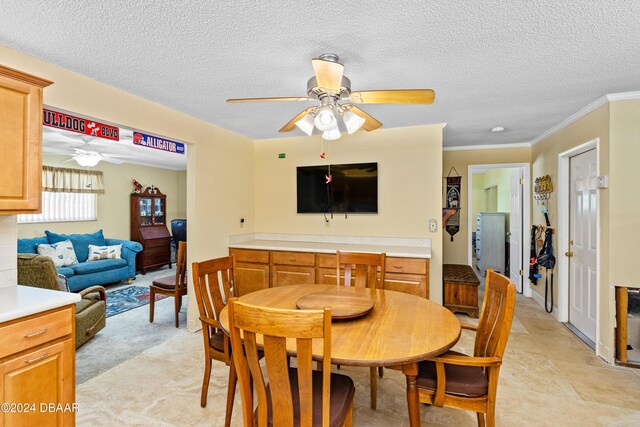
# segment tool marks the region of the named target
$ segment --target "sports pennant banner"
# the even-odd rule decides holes
[[[133,144],[151,148],[173,153],[185,155],[185,146],[182,142],[177,142],[161,138],[145,134],[138,132],[133,132]]]
[[[92,120],[44,108],[43,111],[43,125],[46,126],[60,129],[110,140],[119,141],[119,128]]]
[[[453,236],[459,231],[460,225],[460,217],[461,183],[461,176],[446,176],[446,208],[454,208],[458,210],[446,221],[446,231],[451,237],[451,241],[453,241]]]

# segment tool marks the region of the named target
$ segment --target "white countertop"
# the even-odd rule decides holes
[[[0,322],[4,322],[37,313],[78,302],[81,298],[79,294],[18,285],[2,288],[0,288]]]
[[[257,234],[253,235],[231,236],[229,242],[229,248],[305,252],[334,253],[338,250],[342,251],[376,253],[386,253],[387,256],[396,257],[431,258],[430,239],[389,238],[385,237],[376,238],[368,237],[333,236],[289,235],[280,234],[276,235]]]

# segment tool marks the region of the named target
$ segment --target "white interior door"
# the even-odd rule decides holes
[[[522,213],[523,193],[522,177],[522,169],[518,169],[511,173],[510,182],[510,222],[509,229],[510,235],[509,239],[510,245],[510,278],[516,285],[516,287],[521,293],[523,284],[522,279],[522,273],[523,269],[522,262],[522,222],[523,218]]]
[[[597,162],[596,150],[592,150],[570,158],[570,197],[569,236],[570,240],[569,251],[573,253],[569,260],[569,322],[594,343],[596,339],[596,330],[597,308],[596,304],[597,250],[597,200],[596,196]]]

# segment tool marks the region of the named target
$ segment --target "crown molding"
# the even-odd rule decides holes
[[[613,93],[602,96],[581,109],[556,125],[544,132],[534,139],[528,142],[520,143],[482,145],[478,145],[443,147],[443,151],[451,151],[474,150],[490,149],[513,148],[531,147],[554,134],[573,123],[605,104],[609,102],[640,99],[640,91],[632,91],[630,92]]]
[[[609,102],[617,101],[628,100],[640,99],[640,91],[636,91],[632,92],[627,92],[619,93],[607,94],[606,96]]]
[[[640,99],[640,91],[635,91],[631,92],[627,92],[607,94],[597,99],[556,125],[546,131],[530,142],[531,146],[533,146],[552,135],[566,127],[590,113],[608,102],[627,100]]]
[[[541,134],[530,142],[531,146],[533,146],[580,119],[608,102],[607,95],[604,95],[589,104],[556,125]]]
[[[455,151],[474,150],[495,149],[518,148],[531,147],[530,143],[526,142],[522,143],[515,143],[501,144],[479,145],[455,146],[447,147],[443,147],[443,151]]]

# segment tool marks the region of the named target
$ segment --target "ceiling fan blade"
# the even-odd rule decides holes
[[[435,92],[430,89],[414,89],[410,90],[377,90],[352,92],[349,96],[350,101],[359,104],[432,104],[435,99]]]
[[[288,132],[293,130],[297,128],[296,127],[295,123],[303,118],[307,115],[314,110],[315,107],[309,107],[301,112],[282,127],[279,131],[280,132]]]
[[[311,101],[312,99],[305,97],[267,97],[265,98],[249,98],[227,99],[226,102],[229,103],[252,102],[277,102],[286,101],[284,102],[293,101]]]
[[[355,106],[350,104],[343,105],[350,111],[361,117],[361,118],[365,119],[365,123],[362,125],[361,129],[366,131],[370,131],[375,130],[381,127],[382,123],[367,113]]]
[[[116,164],[123,164],[124,162],[125,161],[121,160],[111,157],[107,157],[101,156],[101,161],[105,161],[106,162]]]
[[[326,60],[318,58],[314,58],[312,61],[313,68],[317,83],[317,86],[337,93],[340,92],[341,88],[344,66],[340,63]]]

